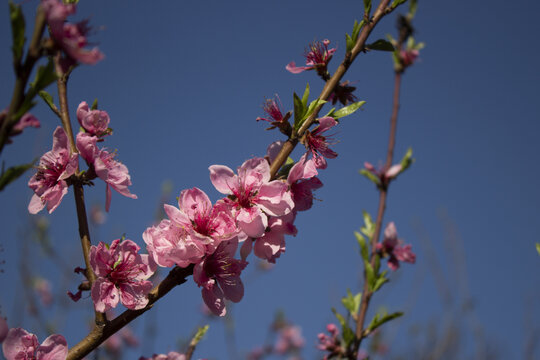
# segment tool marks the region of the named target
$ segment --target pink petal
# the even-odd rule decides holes
[[[284,141],[278,140],[280,141],[276,141],[269,145],[267,149],[267,155],[271,165],[281,150],[282,146],[283,148]]]
[[[119,301],[119,294],[117,289],[113,283],[109,281],[104,278],[99,278],[93,283],[91,291],[91,296],[95,306],[95,310],[99,312],[105,312],[111,309],[116,307]]]
[[[191,189],[183,190],[180,195],[178,201],[180,210],[184,212],[190,219],[194,219],[197,213],[206,214],[210,212],[212,208],[212,204],[209,198],[206,193],[199,189],[195,187]]]
[[[221,193],[229,195],[232,194],[231,189],[236,188],[236,176],[232,170],[229,167],[221,165],[213,165],[209,167],[210,173],[210,178],[212,183],[217,190]]]
[[[66,340],[63,336],[58,334],[54,334],[45,339],[45,340],[37,349],[36,356],[36,360],[65,360],[68,353],[68,349]]]
[[[290,63],[286,65],[286,70],[294,74],[296,74],[300,73],[304,71],[313,69],[313,67],[296,67],[296,65],[294,61],[291,61]]]
[[[224,294],[224,297],[228,299],[233,302],[237,303],[243,298],[244,292],[244,286],[239,276],[234,278],[229,278],[225,281],[218,278],[218,282],[222,289]]]
[[[151,281],[139,281],[141,282],[121,284],[119,287],[120,293],[120,298],[123,305],[129,309],[136,310],[144,308],[148,304],[148,300],[147,295],[153,287]]]
[[[221,289],[215,284],[214,285],[211,290],[204,288],[202,290],[202,296],[204,301],[207,306],[215,315],[220,316],[224,316],[226,313],[225,303],[224,299],[224,295]]]
[[[387,178],[391,179],[398,175],[402,168],[402,165],[400,164],[395,164],[388,169],[385,174]]]
[[[177,208],[168,204],[164,204],[164,209],[168,217],[175,223],[182,226],[190,226],[191,222],[187,215],[181,211]]]
[[[21,328],[11,328],[8,333],[7,336],[2,345],[3,353],[7,360],[12,360],[25,359],[26,356],[33,357],[35,350],[38,346],[37,337],[33,334],[29,333],[25,330]]]
[[[261,237],[264,233],[267,226],[268,222],[267,216],[257,207],[253,207],[248,209],[242,208],[239,213],[237,217],[237,221],[239,222],[239,227],[250,237],[256,238]]]

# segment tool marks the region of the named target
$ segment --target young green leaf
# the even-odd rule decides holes
[[[361,229],[362,233],[370,238],[372,237],[375,230],[375,224],[374,224],[371,216],[368,212],[364,210],[363,213],[364,225]]]
[[[343,339],[345,344],[345,348],[348,348],[349,346],[355,338],[355,335],[351,328],[349,326],[345,326],[342,328],[343,334]]]
[[[355,231],[354,234],[356,237],[361,251],[361,255],[365,262],[369,260],[369,253],[366,241],[364,237],[359,233]]]
[[[333,117],[337,119],[350,115],[356,111],[366,103],[365,101],[360,101],[358,102],[357,102],[342,108],[338,110],[333,113]]]
[[[25,41],[26,41],[25,34],[25,20],[22,11],[21,6],[15,4],[10,0],[9,3],[10,17],[12,33],[12,50],[14,58],[16,64],[19,64],[22,57],[23,50]]]
[[[386,275],[386,271],[382,273],[381,274],[377,279],[372,290],[374,292],[378,291],[382,286],[383,285],[389,281],[389,279],[384,275]]]
[[[332,307],[331,309],[333,313],[336,317],[339,323],[341,324],[342,328],[346,327],[346,322],[344,317],[339,313],[338,313],[336,309]]]
[[[359,173],[364,176],[371,181],[377,186],[381,185],[380,184],[380,181],[378,177],[377,176],[366,169],[363,169],[359,170]]]
[[[391,8],[395,8],[400,5],[406,2],[408,0],[394,0],[392,3]]]
[[[355,307],[355,299],[350,290],[348,288],[347,291],[347,296],[341,299],[342,303],[344,306],[349,312],[350,313],[354,315],[356,314]]]
[[[417,8],[417,0],[410,0],[409,9],[409,16],[411,20],[414,16],[415,16]]]
[[[294,110],[294,129],[297,130],[299,129],[301,125],[301,121],[305,112],[302,101],[295,92],[294,94],[293,92]]]
[[[364,0],[364,13],[369,15],[371,11],[372,4],[370,3],[373,1],[369,0]]]
[[[369,44],[366,45],[367,48],[371,50],[386,51],[393,51],[395,50],[393,44],[388,41],[383,39],[379,39],[373,43]]]
[[[360,20],[362,21],[359,23],[355,20],[354,26],[353,27],[353,31],[351,35],[352,38],[355,43],[357,41],[360,31],[364,24],[364,20]]]
[[[346,38],[346,52],[350,52],[354,46],[354,42],[355,43],[351,37],[348,33],[345,34]]]
[[[369,332],[373,331],[383,324],[389,321],[399,317],[403,315],[403,312],[394,312],[396,313],[388,314],[387,313],[381,314],[376,314],[367,328]]]
[[[307,106],[307,103],[309,98],[310,90],[309,83],[307,83],[306,86],[306,88],[303,95],[302,99],[302,103],[304,110]]]
[[[315,108],[321,104],[325,104],[327,101],[319,99],[315,99],[317,100],[312,101],[305,112],[305,113],[302,120],[304,120],[308,118],[312,113],[315,109]]]
[[[540,243],[536,243],[536,249],[539,255],[540,255]]]
[[[191,346],[196,346],[204,336],[208,330],[209,329],[209,325],[206,325],[202,327],[199,327],[196,333],[192,339],[190,345]]]
[[[413,152],[412,148],[409,148],[404,156],[401,161],[402,168],[400,172],[402,172],[404,171],[412,165],[415,161],[415,160],[416,159],[412,158]]]
[[[37,70],[36,76],[34,80],[30,85],[30,88],[26,97],[32,99],[42,90],[44,89],[53,82],[57,79],[57,76],[54,69],[54,65],[52,59],[49,60],[46,66],[39,66]]]
[[[52,95],[50,95],[47,91],[43,90],[40,90],[38,94],[53,111],[54,112],[56,107],[54,103]]]
[[[365,260],[364,259],[364,264],[366,275],[366,279],[368,283],[370,289],[372,292],[375,285],[376,277],[374,270],[369,261]]]
[[[99,99],[95,98],[92,104],[91,109],[92,110],[97,110],[98,108],[98,100]]]
[[[25,173],[28,169],[32,168],[34,164],[37,159],[27,164],[15,166],[9,168],[4,172],[0,176],[0,192],[10,183],[14,181]]]

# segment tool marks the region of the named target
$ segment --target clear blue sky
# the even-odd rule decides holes
[[[386,306],[390,311],[407,310],[398,326],[391,346],[394,354],[410,347],[408,327],[443,319],[445,314],[428,257],[435,255],[446,279],[445,284],[454,300],[452,317],[464,316],[459,311],[467,287],[474,304],[475,316],[490,343],[508,358],[521,358],[529,331],[527,323],[540,324],[538,308],[540,259],[533,246],[539,241],[540,190],[537,185],[540,125],[538,52],[538,2],[522,1],[420,1],[416,18],[417,40],[427,43],[418,63],[404,75],[396,154],[401,155],[412,145],[417,162],[391,186],[385,222],[395,221],[400,235],[417,253],[417,265],[404,265],[392,282],[372,303]],[[284,66],[292,60],[302,64],[304,47],[311,41],[327,38],[339,48],[329,68],[333,70],[342,59],[345,48],[344,34],[351,31],[354,20],[361,17],[362,1],[208,1],[190,2],[168,1],[81,1],[75,20],[90,17],[95,33],[91,38],[107,56],[100,64],[77,68],[68,84],[72,121],[79,101],[99,99],[100,108],[109,112],[115,134],[106,141],[130,170],[137,201],[114,194],[106,224],[92,234],[95,241],[111,241],[123,234],[143,246],[141,233],[153,222],[163,182],[169,179],[174,184],[170,204],[182,189],[198,186],[215,201],[221,196],[209,182],[208,166],[220,163],[236,169],[248,157],[264,155],[268,143],[281,138],[278,132],[264,131],[265,124],[255,122],[264,99],[278,93],[286,110],[292,109],[292,91],[302,92],[307,81],[317,95],[322,85],[313,73],[289,74]],[[357,173],[365,160],[376,163],[385,158],[392,89],[392,64],[389,54],[374,52],[360,56],[344,78],[356,82],[358,98],[367,102],[363,110],[343,120],[336,131],[338,156],[320,176],[325,186],[316,193],[315,207],[297,217],[298,236],[287,240],[287,250],[270,273],[256,276],[247,270],[245,298],[233,310],[240,353],[263,342],[276,309],[283,309],[291,321],[301,325],[306,342],[305,358],[316,358],[316,336],[333,317],[329,307],[338,307],[346,289],[359,290],[361,267],[353,232],[360,227],[362,209],[375,213],[378,197],[373,185]],[[0,299],[1,313],[10,317],[22,297],[18,268],[21,234],[29,222],[26,208],[32,193],[26,185],[30,173],[0,193],[1,254]],[[153,347],[137,350],[132,357],[174,350],[178,337],[187,337],[199,323],[200,289],[190,280],[156,305],[152,312],[159,329]],[[40,130],[30,129],[2,151],[6,166],[27,162],[51,148],[52,132],[59,122],[42,102],[32,111],[43,122]],[[72,191],[50,217],[52,242],[71,268],[82,264]],[[0,59],[2,108],[8,105],[13,85],[7,5],[0,7]],[[72,346],[84,336],[90,313],[76,310],[91,307],[90,298],[70,307],[61,331]],[[214,321],[195,356],[217,359],[227,358],[222,325]],[[461,241],[445,240],[446,230],[439,216],[442,208],[459,232]],[[87,192],[88,205],[105,202],[105,186],[99,182]],[[372,35],[373,40],[394,32],[394,16],[388,16]],[[60,276],[52,262],[39,260],[39,250],[32,257],[52,281]],[[66,283],[52,283],[56,293],[75,290],[79,277],[73,274]],[[428,252],[415,225],[420,222],[432,241],[433,253]],[[18,325],[43,335],[27,315]],[[455,266],[452,255],[457,248],[465,262]],[[37,1],[24,2],[25,13],[32,14]],[[137,320],[133,328],[141,335],[146,321]],[[460,274],[466,272],[466,285]]]

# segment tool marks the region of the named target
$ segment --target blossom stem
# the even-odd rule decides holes
[[[186,277],[192,275],[193,271],[193,264],[185,268],[181,268],[177,266],[170,271],[166,278],[162,280],[159,284],[150,291],[148,295],[149,302],[143,309],[135,310],[127,310],[114,319],[101,326],[95,326],[91,332],[82,340],[77,344],[70,348],[66,360],[80,360],[96,348],[112,335],[128,324],[133,320],[152,308],[154,303],[171,291],[176,286],[186,282]]]
[[[14,60],[14,70],[16,75],[16,79],[11,100],[5,119],[1,125],[0,130],[0,154],[6,144],[13,127],[14,127],[18,120],[14,115],[18,112],[25,99],[25,89],[33,68],[38,59],[41,57],[41,41],[46,22],[45,13],[40,5],[36,15],[34,29],[24,64],[20,64],[20,60]]]
[[[91,242],[87,214],[85,205],[83,184],[79,181],[73,181],[73,185],[79,228],[79,233],[86,269],[85,274],[91,286],[95,282],[96,276],[90,264],[90,252]],[[76,147],[70,120],[68,107],[67,94],[67,82],[69,77],[70,71],[64,73],[60,61],[60,51],[54,58],[56,71],[58,77],[57,84],[60,108],[60,115],[63,127],[67,135],[71,152],[76,153],[78,152]],[[107,320],[105,314],[95,310],[95,321],[97,327],[103,326]],[[78,168],[76,172],[78,175]]]
[[[344,75],[359,53],[363,51],[367,40],[372,31],[381,19],[386,15],[392,12],[395,8],[387,6],[391,0],[382,0],[379,4],[370,22],[365,25],[359,35],[355,45],[350,52],[347,52],[344,59],[335,72],[326,82],[324,87],[318,99],[323,100],[327,100],[339,84]],[[298,129],[297,134],[293,133],[290,139],[284,145],[274,161],[271,165],[270,173],[273,179],[282,165],[283,165],[298,143],[298,140],[304,135],[306,131],[315,121],[324,104],[320,104],[315,109],[311,115],[306,119],[302,126]]]
[[[394,84],[393,101],[392,112],[390,122],[390,129],[386,162],[384,170],[385,172],[392,164],[396,138],[400,91],[402,71],[395,71]],[[362,341],[368,334],[364,329],[364,324],[369,304],[372,297],[373,293],[370,289],[365,272],[364,274],[364,284],[363,293],[360,306],[359,315],[357,319],[354,347],[351,352],[351,359],[356,359],[357,353]],[[375,266],[376,246],[379,240],[384,214],[386,207],[386,202],[389,183],[378,187],[379,191],[379,202],[374,232],[371,238],[371,249],[370,262],[373,268]]]

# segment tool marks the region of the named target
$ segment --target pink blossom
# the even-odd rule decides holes
[[[271,263],[275,263],[276,259],[280,257],[281,253],[285,253],[285,234],[296,236],[297,230],[293,224],[295,217],[295,213],[292,212],[281,217],[271,217],[269,220],[269,224],[268,231],[265,232],[262,237],[256,239],[253,246],[254,254],[258,257]]]
[[[310,209],[313,204],[313,191],[323,186],[322,182],[315,176],[318,175],[315,159],[311,159],[307,160],[307,154],[304,154],[298,162],[291,168],[287,179],[295,206],[294,211],[304,211]]]
[[[151,357],[150,358],[140,357],[139,360],[185,360],[186,356],[183,354],[178,353],[173,351],[172,351],[167,354],[168,355],[162,354],[155,354]]]
[[[92,246],[90,252],[90,264],[97,277],[96,281],[92,284],[91,293],[96,311],[104,312],[116,307],[119,301],[128,308],[135,310],[144,308],[148,302],[147,295],[152,288],[152,283],[147,280],[155,271],[155,265],[147,254],[138,254],[139,246],[131,240],[125,240],[120,243],[120,239],[116,239],[109,247],[101,241],[98,246]]]
[[[345,349],[341,345],[341,341],[339,337],[339,331],[336,325],[331,323],[326,326],[326,330],[331,335],[329,336],[323,333],[319,333],[318,336],[319,343],[317,346],[318,350],[329,352],[324,356],[324,360],[336,357],[338,357],[345,353]]]
[[[9,330],[6,319],[5,318],[0,316],[0,343],[2,343],[6,337],[8,333]]]
[[[75,4],[65,4],[61,1],[57,0],[42,0],[41,4],[45,12],[51,35],[57,45],[62,48],[68,56],[68,62],[78,61],[82,63],[92,65],[103,59],[104,55],[95,47],[90,50],[84,48],[88,43],[86,36],[90,29],[87,20],[74,24],[65,22],[68,15],[74,14],[76,10]]]
[[[367,170],[379,178],[381,184],[387,185],[391,179],[395,178],[402,170],[402,164],[395,164],[390,167],[386,170],[383,168],[376,169],[372,164],[368,162],[364,162],[364,166],[366,170]]]
[[[305,342],[304,338],[302,336],[300,327],[292,325],[287,325],[279,330],[278,337],[274,349],[278,354],[285,354],[289,352],[297,351],[303,347]]]
[[[81,155],[94,170],[97,176],[107,183],[106,192],[106,211],[109,211],[112,194],[111,193],[111,187],[120,194],[133,199],[137,199],[137,195],[130,193],[128,186],[132,185],[128,169],[126,166],[115,159],[117,153],[110,153],[104,149],[98,149],[97,144],[98,138],[87,133],[79,132],[77,136],[76,143],[78,149]]]
[[[389,256],[388,265],[391,270],[396,271],[399,267],[399,261],[414,264],[417,256],[412,251],[412,247],[410,244],[404,245],[402,240],[398,238],[397,231],[394,222],[390,222],[384,230],[384,238],[382,243],[378,243],[376,249],[383,256]]]
[[[165,219],[160,222],[157,226],[147,228],[143,234],[143,238],[147,246],[147,250],[157,264],[163,267],[171,267],[175,265],[185,268],[190,264],[199,262],[201,258],[205,255],[205,246],[198,240],[193,238],[185,228],[169,220]]]
[[[47,337],[41,345],[38,342],[36,335],[32,334],[21,328],[11,328],[2,346],[4,357],[8,360],[34,359],[39,360],[65,360],[67,356],[68,350],[67,343],[65,339],[62,335],[56,334]]]
[[[306,133],[305,146],[312,155],[315,162],[315,166],[319,169],[325,169],[327,166],[327,161],[323,158],[334,158],[338,155],[336,152],[329,148],[331,138],[321,135],[324,133],[336,125],[337,125],[337,121],[331,117],[324,117],[319,119],[319,125],[312,131],[307,131]]]
[[[40,128],[40,121],[33,115],[29,113],[25,113],[14,126],[13,126],[9,135],[10,137],[18,135],[22,133],[25,128],[29,127]],[[0,112],[0,127],[1,127],[6,118],[9,109],[5,109]],[[7,141],[8,144],[12,143],[12,141],[9,137]]]
[[[35,291],[36,291],[39,296],[41,301],[44,306],[48,306],[52,304],[53,298],[51,290],[51,286],[50,282],[46,279],[42,278],[36,278],[33,282],[33,286]]]
[[[282,122],[284,118],[282,113],[281,108],[278,102],[280,103],[278,95],[276,95],[274,99],[266,99],[263,105],[263,109],[269,117],[269,118],[258,117],[256,120],[258,121],[263,120],[271,123],[276,122]]]
[[[278,180],[270,181],[270,168],[268,162],[262,158],[254,158],[246,161],[238,169],[238,176],[228,167],[220,165],[214,165],[209,168],[211,181],[218,191],[227,195],[234,195],[230,203],[237,212],[236,217],[239,227],[247,236],[256,238],[262,236],[268,224],[268,216],[280,216],[288,214],[294,206],[287,184]]]
[[[246,261],[234,259],[234,255],[238,245],[237,239],[230,240],[221,242],[214,253],[205,257],[201,262],[195,265],[193,273],[193,279],[202,289],[202,296],[205,303],[208,307],[215,315],[222,316],[226,315],[225,298],[236,303],[242,299],[244,292],[244,287],[240,277],[242,271],[247,265]]]
[[[112,131],[108,128],[110,120],[108,113],[106,111],[98,110],[90,110],[88,104],[84,101],[79,104],[77,111],[77,118],[81,126],[88,134],[93,135],[98,137],[102,137],[110,134]]]
[[[209,247],[207,251],[213,252],[221,240],[227,240],[237,235],[239,231],[230,208],[225,201],[220,201],[213,205],[207,195],[201,190],[197,188],[183,190],[180,194],[178,201],[179,208],[166,204],[164,206],[165,211],[171,220],[177,225],[186,229],[194,239],[198,240]]]
[[[418,57],[420,52],[416,49],[408,49],[406,50],[401,50],[400,55],[400,59],[402,63],[405,67],[412,65]]]
[[[288,71],[295,74],[300,73],[304,71],[316,69],[319,74],[327,74],[327,66],[332,57],[336,50],[335,48],[329,49],[328,48],[330,41],[326,39],[321,42],[316,42],[310,43],[308,49],[307,48],[304,55],[306,58],[306,66],[301,67],[297,67],[294,61],[290,62],[286,67]]]
[[[78,158],[77,154],[70,154],[67,137],[64,131],[61,127],[57,127],[53,134],[53,145],[52,150],[46,153],[41,157],[37,172],[29,181],[28,185],[35,192],[29,204],[28,209],[30,213],[35,214],[43,209],[47,204],[47,210],[51,213],[58,207],[63,197],[67,194],[68,186],[66,180],[75,173],[78,165]]]

